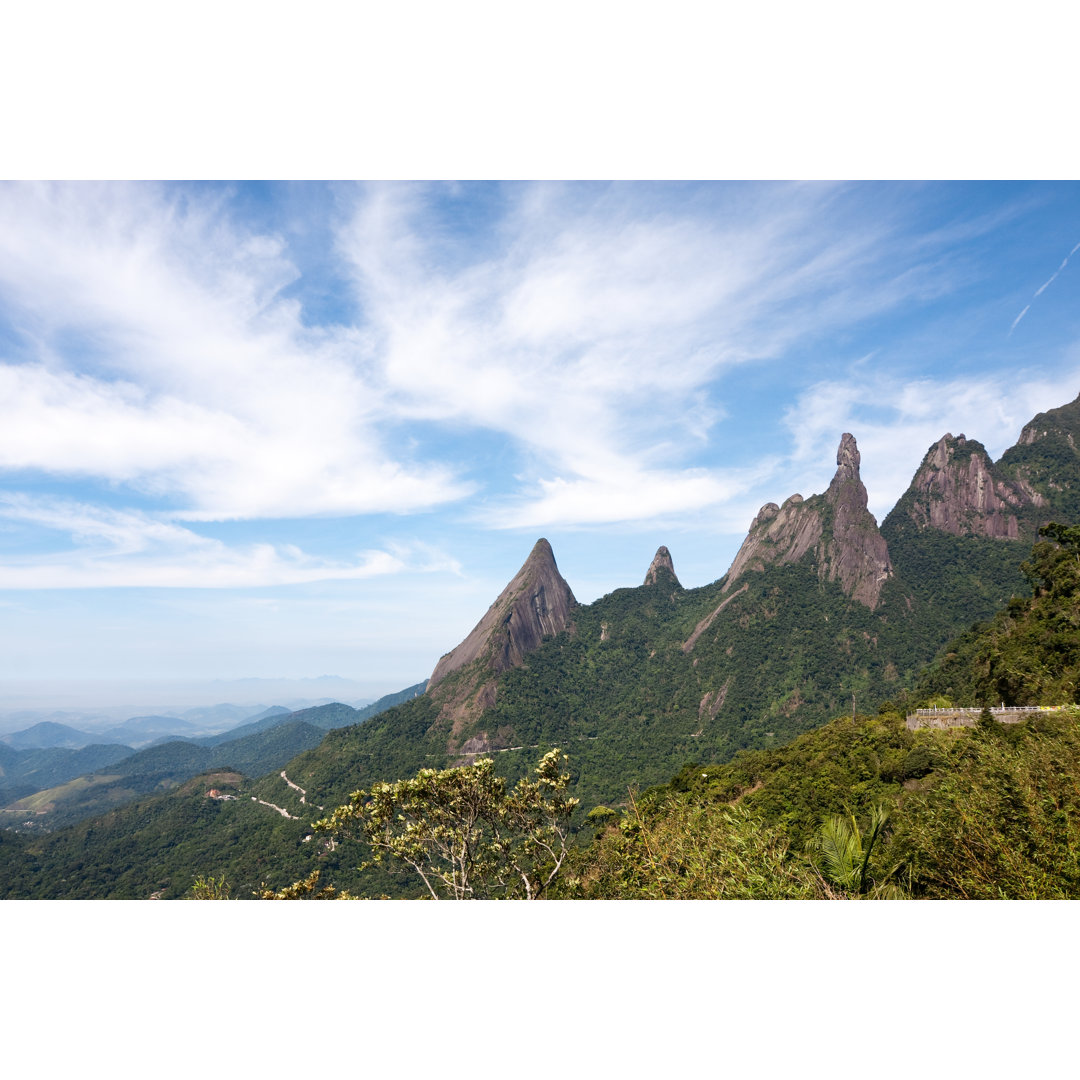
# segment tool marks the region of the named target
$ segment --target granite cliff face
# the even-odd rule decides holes
[[[934,528],[959,536],[983,536],[998,539],[1020,539],[1022,522],[1029,511],[1045,505],[1043,496],[1019,479],[1007,480],[992,462],[981,443],[948,433],[929,449],[898,509],[907,515],[919,529]]]
[[[860,456],[854,436],[844,432],[837,453],[837,470],[826,493],[806,499],[796,493],[779,506],[772,502],[761,507],[728,573],[725,591],[748,570],[763,571],[767,565],[782,565],[813,557],[820,579],[838,582],[844,593],[873,610],[879,602],[881,589],[893,572],[886,543],[867,507],[867,493],[859,475]]]
[[[877,605],[883,585],[893,572],[886,543],[878,528],[876,520],[867,508],[867,491],[859,475],[860,457],[854,436],[844,433],[837,455],[837,471],[824,498],[833,510],[832,535],[827,540],[818,573],[824,578],[838,581],[844,593],[873,610]]]
[[[572,611],[577,603],[569,586],[559,573],[550,544],[543,537],[535,545],[526,561],[469,635],[455,648],[440,659],[431,676],[426,692],[440,704],[440,720],[449,720],[452,726],[451,744],[469,721],[477,719],[495,700],[497,675],[509,669],[520,666],[526,657],[540,646],[544,639],[558,634],[570,625]],[[491,748],[485,733],[476,749],[462,749],[463,754]]]

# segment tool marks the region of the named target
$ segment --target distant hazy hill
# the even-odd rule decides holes
[[[182,740],[174,740],[140,750],[60,785],[43,789],[9,804],[4,816],[32,814],[39,816],[41,826],[55,827],[91,816],[145,794],[174,787],[193,776],[211,769],[226,767],[248,775],[259,775],[282,766],[299,753],[318,745],[326,732],[302,721],[295,721],[211,747],[206,747]]]
[[[24,730],[11,733],[0,737],[0,741],[16,749],[30,749],[54,747],[81,748],[95,742],[107,742],[111,740],[95,736],[60,723],[49,721],[43,721]]]
[[[199,731],[199,724],[173,717],[152,715],[131,718],[102,733],[100,741],[125,743],[138,748],[167,735],[196,735]]]
[[[86,773],[107,767],[133,754],[132,748],[127,746],[94,744],[80,749],[54,747],[18,751],[5,747],[0,755],[0,805],[5,805],[33,792],[64,783]]]
[[[216,746],[252,734],[267,730],[282,723],[285,717],[293,715],[288,709],[278,706],[269,708],[255,716],[248,722],[218,735],[196,740],[201,745],[207,747]]]
[[[4,817],[13,822],[31,813],[38,827],[56,828],[157,790],[168,789],[204,771],[227,767],[253,777],[280,768],[297,755],[318,745],[329,729],[357,723],[423,691],[423,682],[358,710],[339,703],[317,706],[291,713],[282,707],[267,708],[259,719],[221,735],[202,740],[172,737],[134,751],[127,747],[90,747],[75,757],[76,751],[37,751],[40,760],[24,765],[22,756],[9,762],[3,755],[18,755],[17,751],[5,747],[0,757],[0,796],[6,809]],[[128,722],[137,730],[150,731],[160,718],[149,717]],[[46,759],[40,755],[70,755]]]

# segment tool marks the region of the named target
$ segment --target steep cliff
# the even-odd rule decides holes
[[[1023,527],[1033,510],[1037,510],[1045,504],[1044,496],[1019,479],[1008,480],[992,462],[981,442],[947,434],[928,450],[908,489],[893,513],[907,519],[919,529],[935,528],[956,536],[982,536],[997,539],[1017,539],[1032,530]]]
[[[867,508],[867,493],[860,476],[860,456],[854,436],[844,432],[837,453],[837,470],[826,493],[804,500],[800,494],[793,495],[780,507],[771,502],[760,509],[727,575],[725,591],[748,570],[762,571],[767,565],[784,565],[812,557],[821,580],[837,581],[846,594],[872,610],[877,606],[884,583],[893,573],[886,544],[877,527],[876,520]]]
[[[495,700],[497,676],[501,673],[521,665],[525,657],[536,650],[544,640],[559,633],[570,625],[571,613],[577,603],[569,586],[559,573],[550,544],[543,538],[538,540],[524,564],[467,637],[455,648],[440,659],[431,676],[426,693],[440,706],[439,720],[451,723],[451,745],[469,722],[477,719]],[[472,749],[457,748],[467,753],[489,748],[490,742],[485,734]]]

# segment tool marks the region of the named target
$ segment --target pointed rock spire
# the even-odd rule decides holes
[[[829,488],[851,481],[861,484],[859,469],[861,461],[861,456],[854,436],[849,433],[843,433],[836,457],[837,471]]]
[[[643,585],[655,585],[660,583],[673,584],[678,588],[682,587],[674,570],[672,558],[667,547],[662,544],[658,549],[650,565],[644,580]]]
[[[542,537],[536,543],[524,564],[467,637],[454,649],[440,659],[429,681],[427,693],[431,692],[452,672],[484,657],[487,662],[484,666],[496,673],[521,665],[525,656],[536,649],[545,637],[552,636],[566,628],[576,601],[570,588],[559,572],[549,542]]]
[[[855,439],[850,433],[844,433],[837,454],[837,469],[825,498],[833,509],[832,536],[827,546],[823,577],[838,581],[846,594],[863,603],[872,610],[877,606],[883,584],[893,573],[886,541],[879,531],[876,520],[867,508],[868,500],[867,492],[859,474],[860,456]]]
[[[854,436],[844,432],[836,455],[837,469],[826,493],[805,499],[796,493],[780,507],[768,502],[760,510],[729,571],[725,591],[747,570],[764,570],[766,566],[798,562],[812,553],[820,579],[837,581],[845,593],[872,609],[877,606],[882,586],[893,572],[886,544],[877,527],[877,522],[867,509],[867,493],[860,476],[861,457]]]

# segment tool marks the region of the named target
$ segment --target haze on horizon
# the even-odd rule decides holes
[[[905,488],[928,446],[947,431],[981,440],[996,458],[1032,416],[1080,393],[1080,185],[1073,183],[588,183],[553,184],[0,184],[0,386],[7,409],[0,435],[0,602],[5,685],[138,681],[180,685],[248,677],[302,679],[329,673],[356,682],[373,698],[419,681],[471,629],[541,535],[550,539],[562,573],[582,602],[641,580],[658,545],[666,544],[687,587],[721,577],[761,504],[826,488],[842,431],[857,436],[871,509],[880,520]]]

